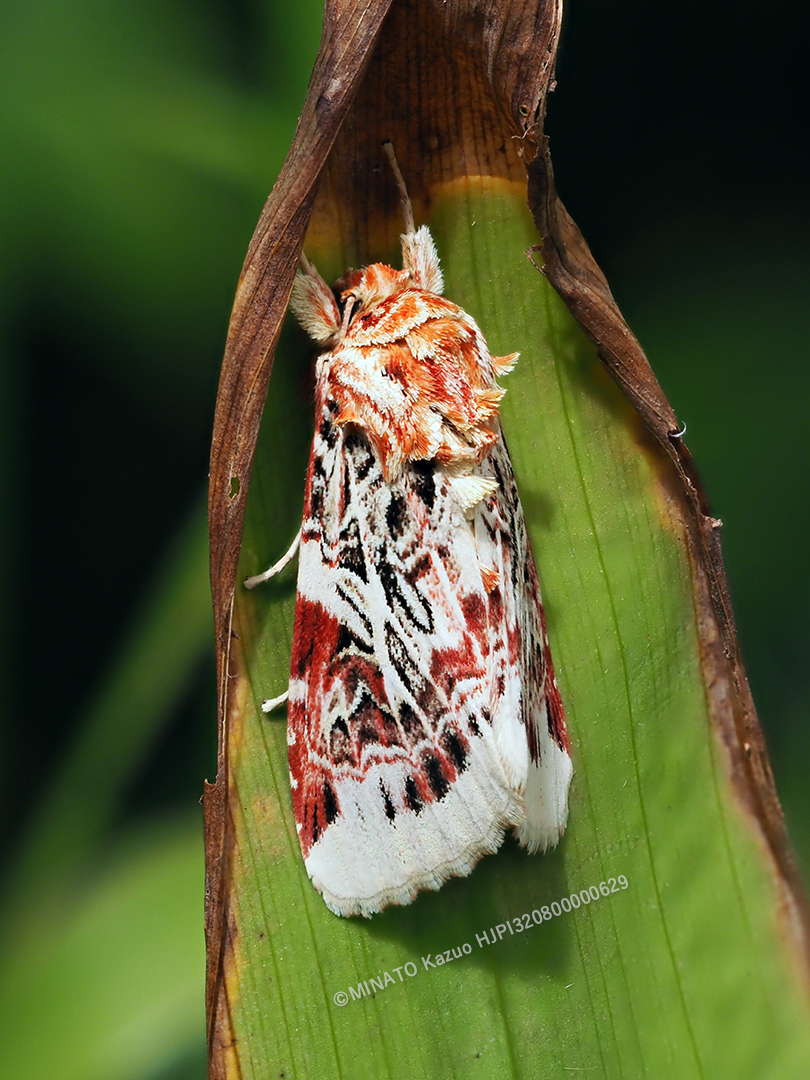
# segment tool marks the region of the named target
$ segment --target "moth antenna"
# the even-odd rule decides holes
[[[295,276],[290,297],[290,309],[301,326],[310,337],[320,345],[327,345],[334,342],[339,331],[341,323],[339,310],[333,293],[314,265],[302,251],[299,257],[299,269]]]
[[[391,140],[387,140],[382,144],[382,148],[387,157],[392,169],[397,186],[405,225],[405,234],[414,234],[416,230],[412,204],[408,194],[406,185],[397,161]]]
[[[403,268],[411,273],[414,285],[419,288],[441,295],[444,288],[443,279],[437,251],[429,229],[424,225],[416,229],[412,204],[391,142],[387,140],[381,145],[389,160],[398,189],[405,227],[405,231],[401,236]]]
[[[313,277],[321,277],[317,269],[302,250],[299,257],[299,267],[303,273]]]

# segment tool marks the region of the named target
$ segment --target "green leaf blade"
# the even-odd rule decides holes
[[[810,1049],[803,1007],[788,978],[791,965],[777,927],[778,888],[754,830],[736,801],[722,746],[711,724],[700,658],[690,566],[677,505],[667,486],[665,466],[564,305],[524,255],[538,238],[518,189],[471,181],[464,191],[436,192],[431,219],[445,270],[446,293],[479,321],[494,354],[522,351],[501,410],[540,573],[551,641],[572,738],[575,770],[568,829],[557,851],[529,857],[510,839],[469,876],[368,920],[340,920],[329,912],[306,878],[292,820],[282,713],[266,719],[257,711],[260,698],[278,693],[286,683],[294,597],[291,567],[261,597],[239,596],[237,616],[247,676],[238,712],[243,725],[230,765],[239,792],[234,892],[239,933],[229,981],[239,1005],[233,1021],[258,1075],[260,1061],[300,1075],[557,1077],[563,1069],[604,1076],[793,1076]],[[241,563],[247,575],[282,553],[298,525],[310,420],[290,389],[299,383],[305,363],[294,348],[279,352],[258,456]],[[624,874],[628,887],[536,926],[530,913]],[[413,962],[418,973],[339,1007],[333,995]],[[427,969],[421,959],[467,943],[470,953]],[[518,932],[510,921],[528,915],[530,926]],[[478,944],[495,931],[498,944]]]

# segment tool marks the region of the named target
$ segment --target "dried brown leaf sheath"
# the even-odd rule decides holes
[[[215,415],[210,480],[211,579],[215,613],[220,734],[218,783],[205,789],[207,882],[206,927],[208,946],[207,1014],[213,1076],[230,1075],[225,1062],[231,1034],[223,983],[230,928],[228,764],[231,617],[238,558],[252,462],[275,349],[304,235],[338,237],[352,266],[393,247],[399,225],[396,197],[379,160],[382,140],[392,139],[418,211],[429,205],[431,186],[478,176],[528,183],[528,200],[540,233],[545,273],[595,345],[604,364],[635,408],[654,444],[668,491],[681,513],[691,561],[705,680],[712,713],[726,745],[739,795],[760,826],[778,873],[794,940],[808,958],[808,913],[788,847],[764,744],[739,655],[720,552],[718,523],[711,517],[675,417],[639,345],[621,317],[604,278],[555,193],[548,149],[542,129],[546,93],[552,83],[562,4],[533,0],[495,3],[471,0],[384,0],[367,2],[327,2],[322,43],[299,126],[285,165],[265,207],[248,251],[232,314]]]

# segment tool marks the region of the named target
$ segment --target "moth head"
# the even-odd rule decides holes
[[[351,270],[335,286],[344,305],[352,300],[355,311],[361,310],[367,311],[386,299],[413,286],[409,271],[401,271],[381,263],[374,263],[360,270]]]

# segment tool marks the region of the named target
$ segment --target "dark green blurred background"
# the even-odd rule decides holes
[[[7,893],[2,926],[9,1010],[0,1025],[0,1074],[24,1078],[203,1076],[200,785],[216,771],[213,678],[202,515],[213,402],[232,295],[248,241],[292,135],[319,40],[321,0],[137,0],[6,0],[0,13],[1,257],[0,471],[5,749],[3,864]],[[777,0],[763,13],[726,0],[653,6],[643,0],[571,0],[548,121],[559,191],[582,229],[681,419],[724,533],[724,548],[741,639],[790,828],[805,877],[810,867],[810,789],[806,783],[810,588],[805,563],[810,470],[804,425],[810,388],[805,128],[808,113],[807,8]],[[66,1016],[44,1050],[31,1057],[29,1033],[42,1033],[43,1014]],[[136,913],[128,908],[138,887],[147,890]],[[93,1030],[77,1030],[90,1011]]]

